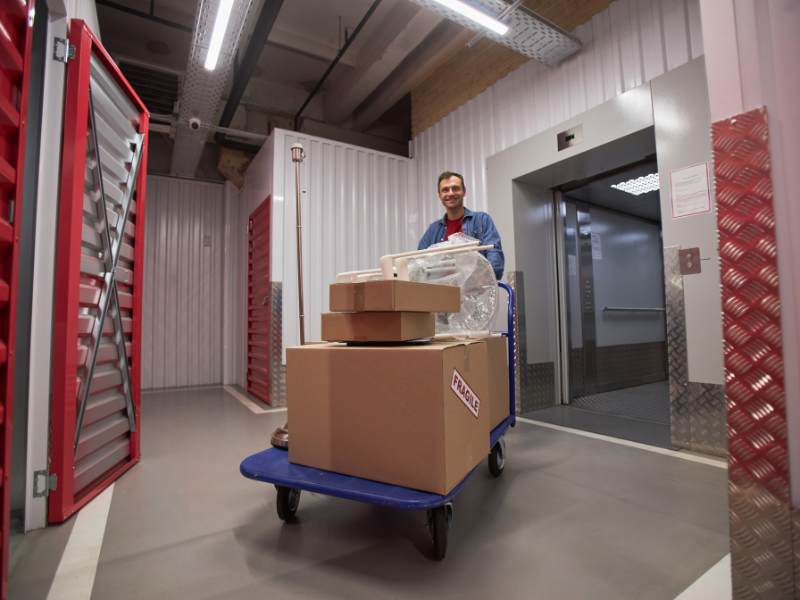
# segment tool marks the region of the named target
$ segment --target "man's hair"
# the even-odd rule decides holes
[[[463,176],[455,172],[445,171],[439,175],[437,186],[437,193],[439,192],[441,181],[453,177],[458,177],[461,181],[462,188],[465,192],[466,189]]]

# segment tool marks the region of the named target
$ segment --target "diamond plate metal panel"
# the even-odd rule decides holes
[[[794,592],[787,438],[775,224],[766,108],[764,107],[712,124],[712,136],[720,245],[724,345],[728,402],[729,479],[733,586],[734,598],[791,598]]]
[[[629,344],[597,347],[598,384],[603,384],[633,380],[640,378],[660,376],[667,377],[667,342],[650,342],[652,343]]]
[[[516,368],[515,373],[516,397],[516,410],[518,414],[553,406],[555,402],[555,367],[554,363],[527,364],[527,347],[526,336],[519,334],[526,332],[525,312],[524,308],[525,302],[523,272],[507,272],[506,277],[507,282],[515,292],[515,314],[514,323]]]
[[[723,457],[727,456],[726,399],[724,386],[712,384],[689,382],[686,388],[690,410],[690,450]]]
[[[433,0],[411,0],[416,3],[445,17],[467,28],[484,34],[489,38],[519,53],[550,66],[555,66],[565,58],[580,50],[584,46],[580,40],[523,6],[519,7],[502,22],[509,27],[509,31],[504,35],[497,34],[479,25],[475,22]],[[493,18],[497,18],[510,4],[502,0],[461,0],[466,4]]]
[[[270,354],[270,405],[274,407],[281,407],[286,406],[286,378],[285,367],[282,363],[282,282],[271,282],[270,299]]]
[[[203,128],[194,130],[189,127],[189,120],[195,117],[205,124],[210,123],[214,120],[223,90],[226,84],[245,21],[251,5],[251,0],[233,0],[233,6],[216,67],[213,71],[206,70],[204,65],[220,0],[200,0],[196,16],[191,47],[180,101],[179,118],[169,174],[193,178],[208,136],[208,131]]]
[[[690,408],[685,387],[688,382],[686,344],[685,315],[683,288],[683,279],[679,269],[678,246],[664,247],[664,268],[665,276],[667,339],[669,358],[669,368],[672,444],[678,448],[691,449],[690,442],[691,437]]]

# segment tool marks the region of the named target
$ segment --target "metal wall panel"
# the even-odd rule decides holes
[[[572,33],[584,42],[584,49],[552,69],[535,61],[528,62],[415,138],[411,143],[412,169],[410,201],[418,205],[420,223],[427,224],[441,217],[441,206],[436,202],[435,183],[440,172],[450,170],[464,174],[467,191],[466,204],[470,209],[487,211],[486,158],[640,85],[665,72],[703,54],[698,0],[619,0]]]
[[[247,350],[246,344],[247,326],[246,314],[247,298],[247,248],[248,214],[246,202],[235,186],[229,181],[224,184],[225,224],[223,301],[223,385],[234,384],[246,387],[246,372]]]
[[[223,383],[223,301],[225,230],[226,215],[223,185],[156,176],[148,176],[148,207],[145,230],[145,268],[143,334],[142,385],[144,389],[177,387]],[[211,245],[205,245],[208,237]]]

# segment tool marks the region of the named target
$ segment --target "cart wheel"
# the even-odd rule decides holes
[[[279,518],[284,521],[291,519],[295,514],[298,508],[301,490],[282,486],[276,486],[278,491],[277,496],[277,510]]]
[[[504,438],[501,437],[499,441],[494,446],[489,457],[489,470],[494,477],[498,477],[503,473],[505,462],[505,455],[506,455]]]
[[[441,506],[428,510],[428,526],[432,539],[434,547],[434,553],[436,560],[443,560],[446,554],[447,548],[448,532],[452,519],[452,504]]]

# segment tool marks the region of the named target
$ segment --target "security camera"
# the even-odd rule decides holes
[[[199,130],[201,126],[201,122],[199,118],[193,117],[195,118],[190,118],[189,123],[190,128],[193,130]]]

